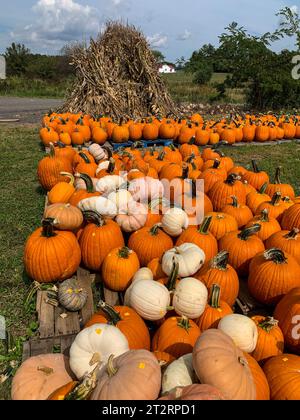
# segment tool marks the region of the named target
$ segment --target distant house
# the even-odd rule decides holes
[[[166,73],[164,74],[176,73],[175,65],[171,63],[161,63],[159,67],[159,73]]]

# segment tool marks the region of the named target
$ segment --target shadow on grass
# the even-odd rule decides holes
[[[39,185],[40,186],[37,186],[35,190],[39,195],[44,196],[45,196],[47,192],[43,187]]]

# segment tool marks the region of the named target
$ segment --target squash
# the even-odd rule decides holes
[[[75,312],[81,310],[84,306],[87,300],[88,296],[87,290],[80,285],[76,277],[66,280],[58,286],[58,299],[60,304],[67,310]]]
[[[118,357],[111,356],[105,368],[100,371],[98,378],[98,384],[91,397],[91,400],[101,400],[105,401],[112,400],[153,400],[157,399],[160,391],[161,383],[161,372],[159,364],[154,355],[146,350],[131,350]]]
[[[198,339],[193,350],[193,365],[198,378],[201,383],[211,385],[219,389],[226,398],[232,400],[256,400],[256,387],[249,367],[241,350],[236,346],[231,338],[221,330],[210,329],[203,332]]]
[[[50,218],[55,219],[55,228],[61,230],[67,230],[74,231],[80,228],[83,222],[83,216],[81,211],[76,207],[69,204],[60,203],[56,203],[46,207],[43,216],[45,219]]]
[[[176,237],[180,235],[188,227],[189,223],[188,215],[187,215],[185,211],[179,208],[174,207],[170,209],[163,215],[161,223],[162,223],[162,227],[165,232],[171,236]]]
[[[273,357],[267,361],[263,368],[265,374],[269,383],[271,395],[271,400],[300,400],[300,377],[299,373],[300,369],[300,357],[292,354],[284,354]]]
[[[161,351],[169,353],[177,359],[185,354],[190,353],[200,333],[200,331],[197,325],[186,317],[182,316],[183,317],[171,317],[165,320],[156,332],[152,340],[152,351]]]
[[[11,394],[12,400],[46,400],[48,396],[58,388],[72,381],[71,374],[68,365],[68,359],[62,354],[44,354],[28,358],[20,367],[19,367],[13,379]]]
[[[257,327],[254,321],[246,316],[238,314],[230,314],[222,318],[218,324],[218,328],[231,337],[234,342],[239,348],[245,352],[249,353],[253,352],[255,348],[257,343],[258,335]]]
[[[188,386],[182,387],[177,387],[163,397],[159,398],[159,400],[198,400],[196,401],[205,400],[226,400],[219,390],[209,385],[201,384],[193,384]]]
[[[207,301],[208,295],[206,286],[195,278],[189,277],[190,278],[185,278],[178,282],[175,289],[173,297],[173,302],[172,304],[176,313],[179,315],[185,316],[191,319],[195,319],[202,315],[205,309]]]
[[[165,370],[162,377],[162,395],[172,392],[175,388],[187,386],[197,382],[197,378],[193,366],[193,358],[192,353],[184,355],[171,363]]]
[[[98,213],[102,216],[108,218],[114,218],[118,213],[117,207],[116,204],[107,198],[100,196],[102,197],[92,197],[86,198],[80,201],[78,205],[78,208],[83,212],[89,211],[93,211]]]
[[[124,334],[117,328],[111,325],[101,323],[99,324],[95,324],[81,331],[76,337],[70,348],[70,365],[71,369],[78,379],[81,379],[85,374],[89,373],[98,365],[105,364],[112,353],[117,356],[126,352],[129,350],[128,342]]]
[[[173,262],[178,263],[179,268],[178,273],[179,277],[186,277],[191,276],[197,272],[201,268],[205,261],[205,255],[202,249],[196,245],[191,243],[185,243],[177,247],[167,250],[164,254],[162,260],[162,268],[168,277],[171,273],[173,268]]]
[[[142,280],[138,281],[134,281],[131,286],[127,290],[127,295],[125,298],[125,302],[135,310],[143,319],[152,321],[156,321],[162,319],[166,314],[168,310],[170,303],[170,295],[168,289],[163,285],[155,281],[151,280]]]

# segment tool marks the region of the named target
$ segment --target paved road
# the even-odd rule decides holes
[[[0,119],[20,118],[20,123],[36,123],[40,122],[41,116],[50,110],[59,107],[63,102],[62,100],[50,99],[27,98],[23,98],[11,97],[0,96]]]

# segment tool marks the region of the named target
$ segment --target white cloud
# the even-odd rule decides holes
[[[185,29],[185,31],[183,33],[178,35],[177,40],[184,41],[185,41],[190,39],[192,35],[192,31],[191,33],[188,29]]]
[[[156,33],[156,34],[147,37],[147,40],[151,47],[154,48],[161,48],[166,47],[168,39],[168,37],[167,36],[160,33]]]
[[[295,14],[298,14],[299,10],[297,5],[294,5],[290,7],[291,11]]]
[[[24,27],[15,29],[12,32],[13,38],[29,44],[34,47],[40,48],[54,47],[57,51],[66,43],[78,40],[81,41],[92,36],[94,36],[102,30],[105,22],[109,16],[114,16],[121,8],[128,7],[127,0],[100,0],[99,11],[91,6],[78,3],[76,0],[39,0],[32,8],[35,15],[34,23],[28,24]]]

